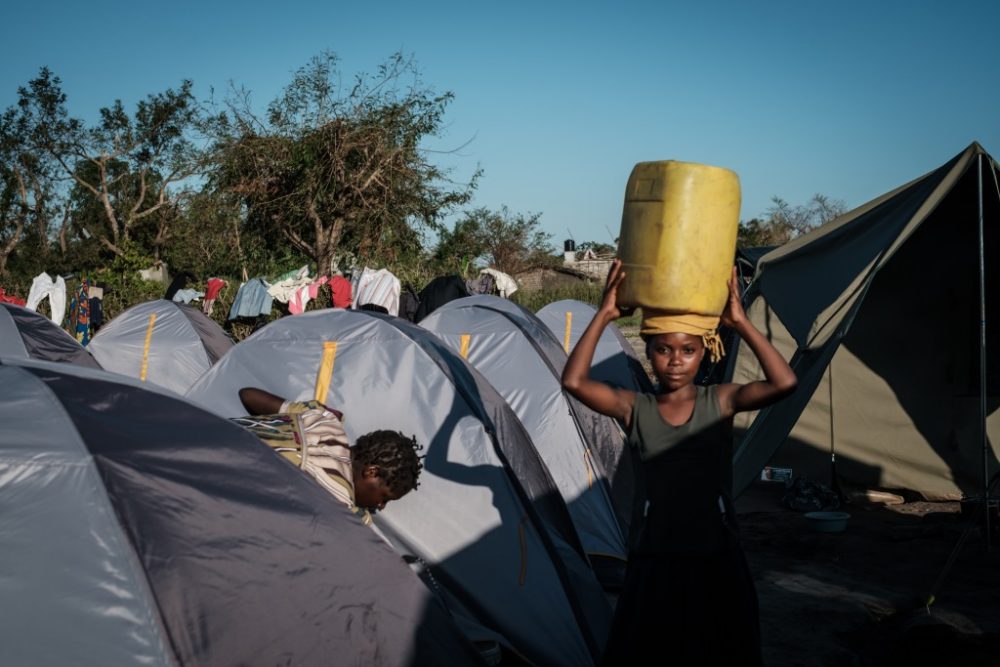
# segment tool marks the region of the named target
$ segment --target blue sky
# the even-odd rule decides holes
[[[473,205],[537,214],[557,245],[571,233],[577,241],[608,241],[619,232],[625,183],[636,161],[674,159],[726,166],[740,174],[743,191],[742,219],[763,215],[774,195],[801,205],[817,192],[855,207],[944,163],[974,140],[1000,155],[1000,55],[995,38],[1000,24],[1000,2],[987,0],[682,2],[395,2],[186,2],[156,3],[51,1],[6,7],[0,33],[0,108],[15,102],[17,89],[47,65],[62,79],[72,114],[91,118],[118,97],[127,104],[191,78],[201,98],[233,81],[250,89],[261,106],[277,95],[295,70],[325,49],[339,54],[345,75],[371,70],[399,49],[416,57],[426,84],[457,96],[446,114],[447,134],[427,142],[428,149],[461,151],[440,159],[462,180],[480,166],[485,171]]]

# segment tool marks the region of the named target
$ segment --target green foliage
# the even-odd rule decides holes
[[[170,233],[166,240],[162,255],[174,272],[184,271],[204,278],[226,275],[239,276],[247,262],[248,250],[257,260],[251,266],[264,268],[268,271],[277,267],[267,265],[267,261],[261,262],[257,255],[264,255],[270,261],[272,253],[260,251],[253,243],[247,249],[241,232],[242,218],[239,202],[237,198],[208,189],[201,191],[189,192],[183,197],[175,219],[170,226]],[[301,266],[303,262],[301,256],[296,256],[294,260]]]
[[[60,79],[43,67],[38,76],[19,90],[18,108],[25,118],[25,136],[33,154],[50,159],[62,176],[74,183],[73,202],[80,205],[81,223],[95,226],[88,231],[115,255],[125,252],[123,245],[136,237],[150,254],[157,255],[165,239],[175,203],[171,187],[198,172],[205,154],[197,147],[194,135],[201,124],[201,111],[191,92],[192,81],[183,81],[180,88],[149,95],[137,104],[134,114],[128,115],[120,99],[100,110],[100,121],[90,126],[69,115]]]
[[[467,212],[450,230],[446,229],[440,233],[438,243],[432,254],[432,262],[441,273],[456,273],[467,277],[475,273],[481,263],[508,274],[514,274],[531,268],[553,266],[561,263],[561,258],[552,254],[551,235],[540,229],[540,214],[524,214],[511,212],[505,205],[495,212],[486,208],[478,208]]]
[[[431,162],[419,144],[442,130],[445,109],[452,99],[451,93],[438,94],[423,86],[413,61],[395,54],[372,75],[359,74],[350,85],[343,85],[336,55],[327,53],[315,58],[298,71],[280,96],[269,105],[266,120],[259,119],[249,110],[245,90],[229,101],[227,110],[215,123],[219,164],[212,181],[225,191],[241,197],[247,212],[247,229],[273,245],[280,239],[308,256],[324,273],[332,268],[336,254],[349,251],[361,262],[392,264],[422,248],[421,229],[439,228],[441,217],[469,200],[479,173],[466,184],[453,183],[448,173]]]
[[[773,197],[771,207],[767,210],[768,217],[763,220],[755,218],[747,222],[741,222],[738,234],[738,246],[743,247],[772,246],[782,245],[790,240],[843,214],[846,210],[846,205],[841,201],[832,199],[820,194],[816,194],[804,205],[792,205],[780,197]]]

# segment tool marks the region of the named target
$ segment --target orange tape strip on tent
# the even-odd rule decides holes
[[[149,320],[145,337],[140,373],[139,379],[144,382],[146,382],[148,370],[148,359],[151,343],[151,339],[157,315],[156,313],[152,313],[149,317]]]
[[[334,341],[325,341],[323,345],[322,359],[317,376],[314,395],[315,400],[325,405],[330,384],[332,377],[337,348],[337,343]]]
[[[461,337],[460,351],[460,355],[463,359],[467,359],[468,352],[471,338],[471,334],[462,334]]]
[[[566,317],[564,339],[564,349],[567,355],[570,353],[571,328],[572,324],[572,311],[566,311]]]

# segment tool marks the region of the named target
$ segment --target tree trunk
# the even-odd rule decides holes
[[[6,266],[9,256],[17,246],[24,228],[24,220],[20,218],[16,224],[14,232],[11,237],[0,249],[0,275],[4,275],[6,271]]]

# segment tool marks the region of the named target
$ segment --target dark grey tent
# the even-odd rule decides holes
[[[376,429],[393,429],[412,435],[427,448],[419,488],[379,512],[374,521],[402,555],[423,560],[429,580],[436,585],[472,640],[493,639],[537,665],[587,665],[597,661],[611,623],[611,606],[586,560],[565,506],[519,421],[493,388],[470,366],[427,331],[403,319],[372,312],[328,309],[275,320],[238,344],[188,391],[187,398],[223,417],[243,415],[238,389],[252,385],[293,400],[316,399],[345,413],[344,425],[351,439]]]
[[[97,369],[101,368],[91,354],[75,339],[47,318],[29,309],[9,303],[0,303],[0,357],[15,359],[33,359],[56,362],[64,362]]]
[[[7,665],[385,665],[480,664],[478,653],[407,565],[341,504],[242,428],[171,396],[116,381],[120,376],[64,364],[5,360],[0,367],[0,572],[0,594],[5,612],[0,627],[0,663]]]
[[[182,395],[194,382],[233,346],[233,342],[220,326],[194,307],[172,301],[157,300],[139,304],[122,312],[103,327],[90,342],[88,349],[105,370],[154,383]]]
[[[600,569],[603,582],[612,586],[624,573],[623,563],[627,557],[627,540],[634,486],[634,480],[622,433],[616,422],[589,409],[562,390],[560,378],[567,356],[548,328],[533,313],[501,297],[481,295],[451,301],[438,308],[420,323],[480,371],[504,398],[527,429],[535,446],[569,507],[585,549]]]
[[[872,488],[909,489],[930,498],[951,498],[982,492],[985,479],[995,471],[1000,432],[1000,356],[981,353],[1000,341],[1000,196],[997,163],[976,142],[941,167],[854,210],[762,257],[748,295],[750,317],[784,354],[800,378],[796,394],[755,415],[749,414],[735,425],[747,429],[734,459],[736,491],[743,490],[769,461],[821,482],[830,479],[832,460],[838,479]],[[762,377],[754,356],[741,344],[732,376],[735,382],[745,382]],[[980,277],[985,281],[985,309],[981,312]],[[980,255],[980,222],[983,226],[983,251]],[[980,322],[985,319],[985,338],[981,339]],[[989,441],[980,436],[984,422]]]

